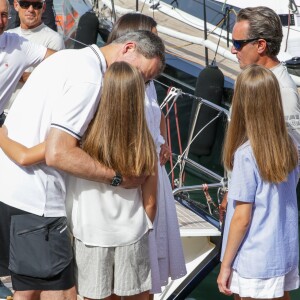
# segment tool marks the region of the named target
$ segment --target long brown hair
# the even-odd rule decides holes
[[[223,159],[224,165],[228,170],[232,170],[234,162],[233,160],[235,151],[244,143],[249,139],[261,177],[266,181],[276,183],[286,180],[288,173],[295,168],[298,162],[298,157],[296,148],[292,140],[288,134],[284,118],[281,96],[278,82],[274,74],[269,70],[261,66],[255,65],[251,65],[244,70],[237,78],[232,105],[232,113],[225,139],[223,151]]]
[[[87,130],[86,136],[83,142],[83,149],[91,156],[106,166],[125,176],[138,176],[142,174],[148,175],[153,174],[157,156],[153,140],[146,124],[144,102],[145,90],[143,78],[140,73],[136,68],[125,62],[114,62],[108,69],[105,74],[102,95],[99,107],[93,120]]]

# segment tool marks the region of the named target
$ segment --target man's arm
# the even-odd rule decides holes
[[[44,59],[45,59],[56,52],[57,52],[57,51],[47,48],[46,55],[45,53]]]
[[[167,134],[167,130],[165,117],[163,113],[161,112],[160,131],[160,132],[163,137],[165,141],[165,142],[161,147],[159,158],[160,158],[160,163],[161,165],[165,165],[168,160],[169,160],[172,153],[168,145]]]
[[[61,130],[55,128],[51,128],[46,141],[46,151],[45,156],[47,165],[54,167],[72,174],[79,177],[89,180],[110,184],[116,172],[102,165],[97,161],[92,158],[78,146],[78,140],[69,134]],[[130,188],[139,186],[145,181],[145,176],[140,176],[142,177],[124,178],[121,187]]]
[[[31,74],[31,72],[29,72],[25,71],[22,76],[20,80],[21,82],[25,83]],[[58,51],[53,50],[48,48],[45,55],[43,60],[45,59],[56,52]]]

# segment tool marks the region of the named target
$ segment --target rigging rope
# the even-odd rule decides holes
[[[174,171],[177,166],[182,164],[184,156],[188,150],[189,150],[190,146],[198,136],[198,135],[202,133],[205,128],[211,124],[221,116],[221,114],[225,114],[228,118],[228,113],[225,109],[213,107],[220,112],[199,130],[198,132],[192,139],[185,149],[180,155],[178,155],[177,161],[173,167],[173,162],[174,161],[170,160],[171,165],[171,169],[168,175],[168,176],[172,175],[172,185],[174,185]],[[161,108],[166,107],[168,111],[168,116],[170,111],[168,104],[168,103],[172,101],[172,107],[174,103],[178,98],[180,94],[180,96],[184,95],[194,99],[202,102],[202,104],[209,106],[209,101],[203,99],[187,93],[184,93],[180,90],[173,87],[169,88],[168,93],[164,100],[162,101]],[[170,138],[170,121],[168,118],[168,135]],[[176,118],[178,118],[177,114],[176,113]]]
[[[221,112],[219,112],[217,116],[210,121],[204,126],[199,131],[194,137],[191,141],[187,146],[185,150],[183,151],[182,155],[178,155],[178,159],[176,164],[175,164],[173,169],[169,172],[169,174],[173,171],[174,171],[178,164],[181,163],[182,159],[184,155],[188,150],[193,141],[197,138],[200,133],[202,133],[203,130],[218,118],[221,114]]]

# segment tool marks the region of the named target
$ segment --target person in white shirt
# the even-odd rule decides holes
[[[276,77],[279,83],[282,100],[285,119],[288,130],[299,145],[300,143],[300,99],[296,84],[294,83],[285,66],[279,60],[277,56],[280,50],[283,35],[281,22],[279,16],[270,8],[262,6],[256,7],[248,7],[240,10],[237,16],[236,22],[233,28],[232,35],[233,45],[231,51],[237,57],[241,70],[252,64],[256,64],[261,65],[271,70]],[[226,200],[226,194],[220,206],[220,214],[223,215],[226,210],[227,201]]]
[[[55,52],[54,50],[47,49],[46,47],[32,43],[21,37],[16,34],[5,32],[9,16],[9,4],[7,0],[0,0],[0,84],[0,115],[2,114],[6,104],[9,100],[24,72],[28,67],[36,65]]]
[[[65,48],[63,37],[58,33],[47,26],[42,22],[42,15],[46,8],[46,2],[41,0],[39,1],[29,1],[19,0],[21,1],[14,0],[14,7],[18,14],[20,21],[20,26],[6,31],[10,33],[15,33],[24,38],[30,41],[44,46],[50,49],[57,51],[61,50]],[[6,103],[5,109],[9,109],[20,90],[24,84],[24,81],[19,81],[15,91],[7,104]],[[31,73],[35,67],[31,67],[26,70],[26,72]]]
[[[277,56],[279,52],[283,36],[282,29],[282,25],[279,17],[272,9],[262,6],[257,7],[249,7],[240,10],[237,16],[237,20],[233,28],[232,35],[233,44],[231,52],[236,55],[242,69],[251,64],[256,64],[261,65],[271,70],[278,80],[280,88],[283,104],[285,118],[289,130],[297,141],[300,142],[300,98],[296,86],[291,77],[288,73],[286,68],[279,60]]]
[[[36,65],[55,51],[46,49],[46,47],[34,44],[25,40],[17,35],[4,32],[7,26],[10,15],[10,5],[8,0],[0,0],[0,126],[2,125],[5,119],[4,109],[6,104],[9,100],[16,86],[26,69],[31,66]],[[10,291],[0,282],[0,297],[6,298],[6,297],[11,295]],[[0,276],[8,275],[7,266],[3,265],[0,260]]]

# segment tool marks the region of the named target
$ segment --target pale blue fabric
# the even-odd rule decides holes
[[[298,234],[298,214],[296,190],[299,174],[299,166],[289,174],[287,181],[279,184],[274,184],[262,181],[255,160],[250,143],[247,142],[237,149],[234,158],[234,166],[228,194],[228,204],[224,232],[221,259],[222,261],[227,242],[230,224],[235,209],[236,201],[253,203],[252,219],[248,230],[233,263],[233,268],[237,271],[240,276],[247,278],[269,278],[283,275],[294,269],[298,266],[299,257]]]

